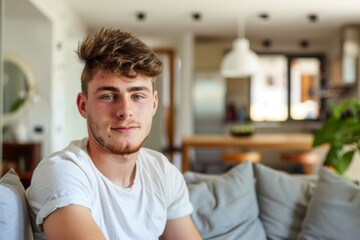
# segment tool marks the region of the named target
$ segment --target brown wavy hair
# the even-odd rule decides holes
[[[93,34],[86,37],[78,47],[76,52],[79,57],[85,64],[81,77],[81,89],[87,96],[88,84],[99,71],[104,72],[111,72],[123,76],[134,78],[139,75],[145,75],[154,79],[162,72],[162,63],[151,49],[140,40],[129,33],[118,29],[102,28],[100,30]]]

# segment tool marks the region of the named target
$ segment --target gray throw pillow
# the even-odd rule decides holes
[[[301,240],[319,239],[336,240],[355,240],[360,239],[360,186],[348,180],[347,180],[325,168],[323,168],[320,174],[320,178],[308,208],[301,232],[298,239]]]
[[[26,200],[25,195],[25,190],[18,176],[14,170],[10,169],[0,180],[0,239],[13,240],[33,240],[33,235],[30,221],[29,220],[29,214]]]
[[[194,210],[191,216],[197,228],[204,239],[212,239],[235,240],[241,239],[262,240],[266,240],[265,232],[259,218],[259,211],[255,193],[253,171],[252,165],[249,161],[236,166],[224,174],[207,176],[203,174],[192,173],[190,172],[183,174],[188,186],[190,197]]]
[[[295,239],[301,230],[301,226],[306,213],[307,208],[316,184],[318,177],[314,175],[313,176],[301,175],[294,175],[278,170],[273,169],[259,163],[254,165],[255,176],[256,180],[256,189],[260,211],[260,216],[268,239],[275,240]]]

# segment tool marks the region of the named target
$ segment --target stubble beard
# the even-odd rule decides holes
[[[97,127],[89,123],[89,126],[90,132],[98,146],[99,146],[104,150],[113,154],[119,155],[123,156],[132,154],[138,152],[141,148],[147,136],[137,145],[133,146],[131,146],[128,144],[124,147],[119,146],[115,144],[107,143],[106,142],[104,138],[102,136],[98,135],[94,129]],[[108,139],[111,139],[110,135]]]

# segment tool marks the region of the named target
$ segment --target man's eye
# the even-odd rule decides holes
[[[136,100],[140,100],[144,98],[144,96],[140,95],[133,95],[133,98]]]
[[[106,95],[101,96],[101,99],[106,100],[114,100],[116,97],[114,95],[110,94],[106,94]]]

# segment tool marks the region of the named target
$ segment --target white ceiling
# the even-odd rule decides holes
[[[235,37],[238,29],[237,25],[242,15],[246,20],[246,37],[252,40],[270,39],[274,41],[278,40],[295,41],[306,39],[310,41],[321,42],[332,38],[339,33],[342,26],[354,23],[360,23],[360,0],[299,0],[295,1],[287,0],[184,0],[178,1],[170,0],[64,0],[90,28],[97,28],[101,26],[116,26],[135,33],[148,34],[173,35],[189,31],[195,33],[196,36],[209,37]],[[147,15],[144,21],[139,21],[135,15],[139,12],[143,12]],[[201,13],[202,17],[200,21],[193,21],[192,14],[196,12]],[[316,14],[318,18],[317,22],[311,22],[307,19],[309,14]],[[266,13],[270,16],[267,21],[261,20],[258,15]]]

